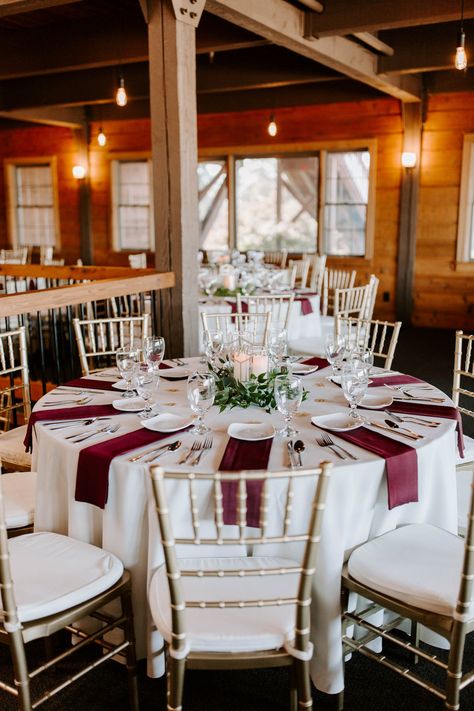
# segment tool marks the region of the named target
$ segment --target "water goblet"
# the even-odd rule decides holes
[[[164,356],[165,350],[165,340],[163,337],[151,335],[153,336],[146,336],[143,340],[143,352],[144,360],[148,366],[154,370],[158,370]]]
[[[224,348],[225,341],[223,332],[219,330],[205,330],[203,337],[205,354],[208,362],[213,366],[215,366],[218,357],[222,355]]]
[[[359,350],[354,350],[351,354],[350,360],[357,361],[365,366],[368,377],[374,364],[374,357],[373,352],[369,349],[361,349]]]
[[[293,415],[298,409],[302,401],[303,389],[301,378],[288,373],[280,375],[275,378],[274,388],[275,400],[279,411],[284,415],[285,425],[278,433],[284,437],[294,437],[297,433],[292,424],[292,419]]]
[[[362,361],[354,360],[345,364],[342,369],[341,380],[341,384],[344,395],[349,404],[350,410],[350,416],[356,420],[362,421],[362,419],[357,411],[357,407],[361,402],[367,390],[368,384],[368,377],[365,364]]]
[[[283,327],[277,326],[279,327],[271,328],[268,340],[268,346],[270,355],[275,365],[277,365],[282,362],[287,354],[288,340],[287,330]]]
[[[188,401],[191,409],[197,416],[195,424],[191,433],[199,435],[209,433],[209,428],[205,426],[203,421],[204,416],[213,405],[216,391],[216,384],[214,376],[210,373],[203,373],[195,372],[188,377],[187,386],[187,391]]]
[[[140,356],[140,352],[138,349],[128,346],[124,346],[117,349],[116,354],[116,360],[118,369],[122,378],[125,380],[127,388],[121,397],[129,398],[135,396],[132,387],[133,380],[139,368]]]
[[[325,346],[325,351],[327,359],[331,365],[333,370],[333,374],[336,375],[342,364],[344,357],[346,348],[345,339],[341,337],[331,336],[327,338]]]
[[[151,368],[146,364],[141,364],[138,372],[135,377],[135,387],[139,395],[145,402],[145,409],[139,414],[139,418],[144,419],[148,419],[153,416],[152,407],[151,402],[158,389],[160,380],[158,371]]]

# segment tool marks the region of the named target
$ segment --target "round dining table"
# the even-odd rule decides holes
[[[331,367],[321,367],[303,377],[306,396],[294,418],[299,440],[304,441],[303,467],[315,467],[322,461],[331,461],[333,465],[314,577],[311,617],[314,654],[311,664],[311,678],[319,690],[333,695],[344,688],[341,636],[340,579],[342,565],[353,547],[404,524],[427,522],[453,532],[457,531],[457,510],[455,473],[456,451],[456,420],[444,417],[419,418],[439,422],[435,427],[412,423],[404,425],[422,437],[411,440],[384,424],[388,416],[383,409],[363,409],[364,429],[413,448],[417,472],[417,500],[389,507],[385,458],[359,445],[339,438],[336,431],[329,435],[350,454],[321,445],[323,430],[313,425],[310,418],[333,413],[348,413],[347,404],[340,386],[329,379]],[[119,378],[114,368],[50,392],[35,405],[34,413],[43,413],[49,419],[36,421],[33,430],[33,466],[37,472],[36,531],[54,531],[103,547],[118,556],[131,573],[138,658],[148,658],[148,675],[158,676],[164,673],[163,641],[152,624],[147,602],[147,586],[153,572],[163,559],[147,463],[132,458],[153,449],[153,443],[140,444],[112,458],[108,471],[108,491],[103,507],[77,499],[76,481],[81,452],[95,444],[117,440],[144,429],[137,413],[114,410],[90,425],[67,422],[52,424],[63,408],[74,407],[74,417],[80,417],[81,408],[109,406],[113,401],[122,400],[122,393],[110,385]],[[279,429],[284,417],[277,411],[268,412],[255,407],[220,411],[215,405],[204,418],[213,435],[210,448],[203,452],[195,473],[218,471],[229,440],[228,428],[231,424],[257,422]],[[156,413],[170,413],[189,418],[186,385],[187,373],[207,368],[198,358],[191,358],[169,372],[163,369],[155,407]],[[161,456],[159,461],[166,470],[189,469],[190,464],[178,464],[183,454],[197,438],[188,429],[171,434],[159,444],[178,441],[180,447]],[[420,391],[412,384],[408,395],[381,385],[370,391],[384,396],[381,402],[395,396],[416,404],[416,397],[440,397],[439,408],[452,406],[452,401],[435,388]],[[290,467],[286,440],[277,435],[273,439],[268,462],[269,471]],[[94,433],[103,424],[118,424],[117,431],[99,433],[79,443],[74,435]],[[372,388],[378,377],[391,375],[374,368]],[[89,400],[86,404],[63,402],[82,399],[82,391]]]

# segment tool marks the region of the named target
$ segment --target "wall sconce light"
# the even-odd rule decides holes
[[[124,77],[120,76],[119,82],[119,86],[117,90],[115,98],[116,102],[119,107],[125,107],[128,101],[127,94],[125,88]]]
[[[457,44],[454,64],[456,69],[461,70],[465,70],[467,67],[467,58],[465,48],[465,35],[463,27],[464,0],[461,0],[461,10],[460,27],[457,40]]]
[[[415,152],[403,151],[401,157],[401,161],[402,167],[407,168],[415,168],[417,160],[417,156]]]
[[[271,114],[269,123],[267,129],[268,133],[271,137],[275,137],[277,135],[278,129],[275,119],[275,118],[274,114]]]
[[[86,171],[83,165],[74,165],[72,169],[72,173],[74,178],[78,180],[82,180],[84,179],[86,175]]]
[[[107,142],[107,138],[101,126],[99,129],[99,132],[97,138],[97,142],[100,147],[104,147],[105,146]]]

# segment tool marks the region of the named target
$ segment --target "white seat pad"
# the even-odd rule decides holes
[[[31,454],[24,451],[25,447],[23,443],[26,433],[27,426],[24,425],[0,434],[0,459],[17,466],[31,467]]]
[[[6,527],[9,529],[27,526],[33,523],[34,519],[36,487],[36,472],[27,471],[25,472],[12,472],[1,475],[1,482],[4,501]]]
[[[281,648],[286,640],[294,640],[295,604],[279,606],[243,608],[209,609],[186,608],[185,615],[186,638],[192,651],[229,652],[246,652]],[[186,601],[234,601],[275,599],[281,597],[296,597],[299,574],[278,575],[218,578],[214,577],[199,578],[182,577],[184,597]],[[268,557],[240,557],[236,558],[205,558],[183,559],[179,561],[181,570],[249,570],[263,568],[276,568],[298,566],[295,562],[287,559]],[[170,600],[165,565],[155,572],[150,584],[149,599],[154,622],[166,641],[171,641],[171,621]]]
[[[56,533],[40,532],[9,539],[10,563],[19,618],[21,622],[34,620],[57,613],[86,601],[105,591],[121,578],[123,571],[123,564],[117,557],[95,546]]]
[[[464,434],[464,458],[461,458],[456,448],[457,455],[456,466],[464,465],[474,461],[474,439]]]
[[[348,561],[348,569],[351,577],[367,586],[398,600],[423,609],[446,615],[452,615],[455,608],[459,589],[464,550],[464,540],[435,526],[424,524],[415,524],[401,527],[369,541],[354,550]]]

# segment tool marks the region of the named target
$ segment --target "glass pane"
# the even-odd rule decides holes
[[[150,201],[150,174],[148,161],[133,162],[129,161],[119,163],[119,203],[122,205],[149,205]]]
[[[244,158],[236,161],[236,204],[237,226],[237,248],[243,251],[249,249],[270,250],[277,250],[285,248],[291,251],[315,251],[317,241],[317,194],[319,163],[318,156]]]
[[[329,254],[350,255],[360,256],[365,254],[365,237],[369,183],[370,153],[366,151],[328,153],[326,163],[324,226],[325,251]]]
[[[213,161],[199,162],[198,168],[199,213],[200,233],[200,244],[203,249],[226,249],[229,245],[228,222],[228,192],[227,169],[226,161]]]
[[[55,244],[55,227],[52,171],[50,164],[40,165],[15,166],[16,195],[17,235],[18,244],[22,246],[46,246]]]
[[[120,236],[120,249],[148,249],[150,245],[150,211],[148,206],[144,207],[135,206],[125,207],[120,207],[118,212]]]

